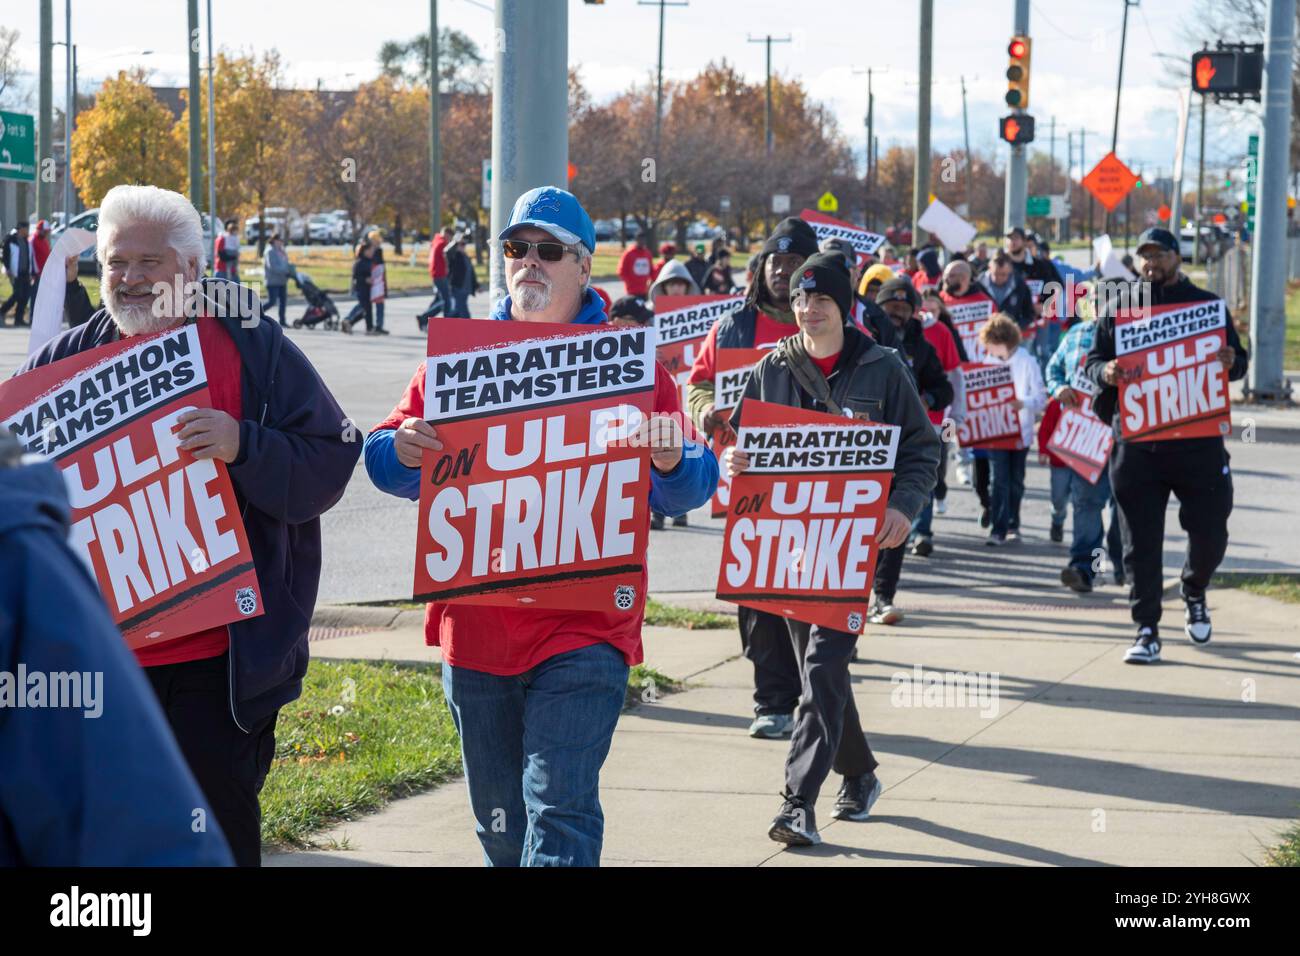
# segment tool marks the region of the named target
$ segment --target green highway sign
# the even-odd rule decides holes
[[[1051,209],[1051,196],[1028,196],[1026,206],[1026,215],[1030,217],[1045,217],[1050,215]]]
[[[36,146],[34,117],[30,115],[0,111],[0,178],[35,183],[36,171]]]
[[[1256,195],[1256,189],[1258,174],[1259,138],[1258,134],[1252,134],[1248,140],[1248,157],[1246,167],[1246,203],[1247,229],[1253,234],[1255,227]]]

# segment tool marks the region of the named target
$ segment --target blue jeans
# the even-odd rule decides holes
[[[468,301],[469,299],[469,288],[453,288],[451,291],[451,301],[449,310],[445,313],[447,317],[466,318],[470,318]]]
[[[373,302],[375,325],[375,329],[382,329],[383,327],[385,301],[383,299]]]
[[[278,319],[281,326],[286,324],[285,318],[287,303],[287,285],[267,285],[267,299],[263,313],[269,315],[272,308],[278,303]]]
[[[1033,351],[1042,372],[1045,376],[1047,364],[1056,350],[1062,335],[1061,327],[1058,320],[1047,324],[1038,330],[1033,341]]]
[[[1107,470],[1103,469],[1096,485],[1092,485],[1080,475],[1069,469],[1063,469],[1070,474],[1069,492],[1073,515],[1072,520],[1072,541],[1070,551],[1070,565],[1076,568],[1090,581],[1094,578],[1094,567],[1098,564],[1104,536],[1102,513],[1110,498],[1110,484]]]
[[[443,664],[442,685],[460,739],[467,788],[487,866],[599,866],[603,837],[603,814],[599,801],[599,777],[625,697],[629,670],[621,653],[610,644],[602,643],[555,655],[522,674],[505,677]]]
[[[1004,536],[1010,531],[1019,531],[1020,508],[1024,492],[1024,479],[1028,449],[1014,450],[988,450],[991,472],[990,498],[991,532],[998,536]]]
[[[438,297],[443,301],[442,311],[443,317],[450,317],[449,312],[451,305],[451,292],[449,279],[445,277],[432,280]]]
[[[1063,526],[1065,520],[1070,499],[1071,480],[1078,477],[1072,469],[1064,466],[1051,466],[1050,484],[1051,522],[1052,526]]]

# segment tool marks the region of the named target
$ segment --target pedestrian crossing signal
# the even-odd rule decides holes
[[[1014,36],[1008,46],[1009,64],[1005,74],[1009,83],[1005,99],[1008,106],[1017,109],[1026,109],[1029,104],[1030,55],[1031,49],[1030,37],[1025,36]]]
[[[1026,114],[1014,114],[1004,117],[1000,120],[999,131],[1000,138],[1012,145],[1022,145],[1034,141],[1035,125],[1034,117]]]

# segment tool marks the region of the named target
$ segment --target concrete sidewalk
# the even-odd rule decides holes
[[[1143,669],[1120,662],[1131,635],[1126,604],[1114,587],[1081,598],[1051,588],[909,594],[909,620],[896,628],[872,628],[859,642],[860,662],[851,666],[856,698],[886,789],[866,823],[835,822],[828,817],[839,778],[829,779],[817,807],[824,845],[809,850],[784,850],[765,836],[778,805],[787,743],[749,739],[752,674],[734,631],[646,630],[646,663],[687,682],[690,689],[633,708],[621,718],[602,777],[606,864],[799,865],[853,864],[1246,865],[1263,863],[1264,852],[1300,811],[1300,630],[1293,607],[1231,589],[1211,593],[1215,642],[1197,649],[1181,635],[1181,603],[1166,598],[1164,663]],[[455,781],[319,835],[321,850],[268,854],[266,865],[478,865],[482,862],[462,781]],[[395,628],[313,641],[316,656],[438,660],[409,615],[401,615]],[[998,678],[996,695],[970,704],[910,687],[918,666],[924,673],[979,672]]]

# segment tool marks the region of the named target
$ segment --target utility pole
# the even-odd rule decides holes
[[[1095,237],[1093,218],[1093,206],[1094,198],[1090,190],[1088,191],[1087,210],[1087,237],[1090,244]],[[1080,129],[1080,159],[1081,181],[1088,171],[1086,160],[1086,129]]]
[[[71,0],[65,0],[65,75],[64,170],[63,209],[65,226],[72,218],[71,144],[72,134],[72,116],[74,107],[75,95],[73,88],[73,53],[71,37]]]
[[[208,190],[209,198],[208,209],[214,237],[222,229],[217,217],[216,197],[215,132],[214,58],[212,18],[212,0],[207,0],[206,8],[208,59],[208,73],[207,80],[208,92],[207,115],[208,150]]]
[[[764,43],[766,47],[766,91],[765,114],[765,138],[766,150],[765,179],[767,186],[767,194],[765,218],[765,228],[770,234],[771,228],[771,163],[774,145],[772,122],[772,84],[771,47],[773,43],[791,43],[791,37],[775,38],[769,34],[761,38],[746,38],[751,43]]]
[[[1121,37],[1116,95],[1113,125],[1111,152],[1116,152],[1119,126],[1119,115],[1122,87],[1128,16],[1130,7],[1137,6],[1140,0],[1123,0],[1124,6]],[[1106,231],[1110,232],[1110,213],[1108,212],[1106,218]],[[1126,230],[1128,225],[1126,221]]]
[[[855,74],[866,73],[868,90],[868,105],[865,119],[866,133],[866,174],[864,178],[865,191],[864,222],[867,228],[874,229],[874,216],[872,187],[875,167],[874,152],[874,96],[872,84],[873,72],[886,72],[888,68],[882,69],[869,67],[864,70],[854,69]]]
[[[661,160],[661,136],[663,109],[663,75],[665,12],[665,6],[688,6],[689,2],[668,2],[668,0],[638,0],[638,6],[659,6],[659,23],[655,121],[653,147],[653,155],[657,165]],[[656,193],[658,193],[658,179],[656,175],[655,184]],[[658,222],[656,222],[654,230],[657,236]],[[769,92],[769,110],[770,108],[770,90]]]
[[[1027,148],[1023,145],[1011,145],[1007,174],[1004,210],[1004,232],[1015,226],[1024,226],[1026,215],[1027,187]],[[1016,0],[1015,5],[1013,34],[1019,36],[1029,36],[1029,0]],[[1012,112],[1017,115],[1023,114],[1023,109],[1015,108]]]
[[[1207,94],[1201,93],[1198,165],[1198,181],[1195,214],[1193,249],[1193,265],[1200,259],[1200,251],[1201,224],[1204,212],[1203,197],[1204,193],[1205,173],[1206,106]]]
[[[200,34],[198,0],[187,0],[188,112],[189,132],[188,154],[189,192],[191,202],[196,210],[202,212],[202,176],[201,172],[202,132],[200,126]]]
[[[504,229],[517,198],[532,188],[549,185],[567,187],[568,147],[568,16],[566,0],[496,0],[494,25],[498,41],[494,57],[492,115],[492,188],[491,233],[493,239]],[[507,292],[503,254],[499,243],[493,242],[489,290],[493,304]]]
[[[438,5],[437,0],[430,0],[430,20],[428,46],[430,108],[430,216],[429,236],[432,242],[441,226],[441,163],[440,140],[440,107]]]
[[[1072,171],[1074,164],[1073,130],[1067,130],[1067,161],[1065,171],[1065,194],[1068,202],[1072,195],[1073,190]],[[1058,241],[1069,241],[1072,233],[1072,223],[1068,211],[1063,221],[1063,230],[1058,230]]]
[[[920,0],[919,63],[919,74],[920,88],[919,95],[916,158],[914,168],[912,235],[913,245],[919,247],[926,238],[924,230],[919,226],[919,220],[929,204],[930,186],[930,140],[933,20],[933,0]]]
[[[1285,307],[1287,251],[1286,196],[1292,104],[1291,68],[1297,0],[1269,0],[1267,12],[1268,27],[1262,92],[1264,112],[1258,160],[1256,223],[1253,246],[1250,306],[1250,338],[1253,354],[1247,382],[1252,399],[1278,401],[1288,398],[1292,388],[1284,377]]]
[[[44,163],[52,157],[52,59],[53,51],[52,0],[41,0],[39,12],[39,33],[40,49],[39,72],[39,112],[37,182],[37,218],[50,220],[52,183],[47,179]]]
[[[966,88],[963,74],[961,78],[964,142],[966,173],[966,218],[973,218],[972,201],[972,164],[969,131]]]
[[[1055,117],[1051,116],[1049,126],[1049,175],[1048,179],[1049,187],[1049,203],[1051,195],[1055,193]],[[1059,233],[1060,231],[1059,220],[1056,220],[1056,239],[1059,240]]]

